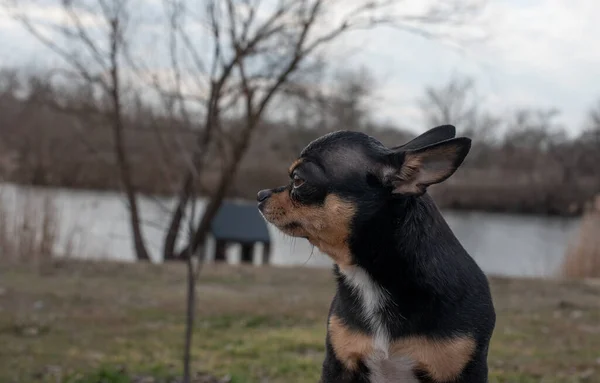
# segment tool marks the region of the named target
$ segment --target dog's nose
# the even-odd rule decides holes
[[[257,196],[257,200],[258,202],[262,202],[268,198],[272,195],[272,191],[268,189],[266,189],[258,192]]]

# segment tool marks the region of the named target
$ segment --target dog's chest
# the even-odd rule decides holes
[[[391,347],[391,340],[388,328],[383,318],[389,298],[387,292],[374,282],[370,276],[359,266],[342,271],[348,283],[359,297],[362,308],[363,319],[367,322],[373,334],[372,343],[369,354],[365,356],[364,361],[369,370],[369,383],[390,383],[394,382],[418,383],[418,379],[414,375],[414,361],[406,355],[394,354]]]
[[[419,380],[415,376],[413,371],[414,363],[408,357],[400,356],[391,356],[384,359],[379,359],[367,360],[366,364],[369,369],[369,379],[370,383],[419,383]]]

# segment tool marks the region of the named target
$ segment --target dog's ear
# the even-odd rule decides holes
[[[442,182],[451,176],[463,162],[471,147],[471,142],[469,138],[460,137],[447,140],[413,150],[393,150],[388,155],[387,162],[383,170],[383,179],[384,185],[391,187],[393,194],[404,195],[422,195],[430,185]]]
[[[414,150],[422,148],[436,143],[454,138],[456,134],[456,128],[452,125],[442,125],[431,129],[423,133],[412,140],[402,145],[391,148],[393,150]]]

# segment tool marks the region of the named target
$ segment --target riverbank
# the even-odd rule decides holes
[[[78,262],[54,262],[41,268],[1,266],[0,280],[0,382],[57,382],[56,378],[78,373],[84,375],[100,371],[114,371],[123,366],[132,373],[149,373],[159,376],[179,371],[183,345],[185,270],[183,265],[160,265]],[[198,314],[193,347],[194,370],[209,372],[218,376],[231,375],[234,383],[263,382],[317,382],[324,350],[325,318],[333,290],[333,282],[329,271],[315,268],[289,268],[209,265],[203,272],[198,291]],[[600,382],[600,283],[498,278],[490,278],[499,319],[490,352],[491,382]]]
[[[50,242],[54,254],[77,258],[125,261],[136,260],[131,239],[128,211],[121,194],[113,192],[100,193],[75,191],[64,189],[42,189],[9,184],[3,184],[0,190],[0,211],[4,207],[4,213],[0,214],[0,238],[3,230],[10,241],[28,244],[27,238],[20,238],[30,234],[39,239],[48,238],[38,244],[47,249]],[[498,275],[537,277],[555,275],[559,273],[570,241],[576,236],[580,220],[576,218],[565,218],[442,210],[442,214],[457,237],[479,264],[485,272]],[[329,258],[319,253],[306,241],[285,236],[273,226],[269,225],[271,244],[270,261],[277,266],[330,266]],[[154,198],[140,198],[139,209],[142,220],[142,228],[152,260],[157,262],[161,261],[164,236],[169,223],[169,217],[166,213],[174,204],[174,200]],[[20,252],[27,256],[37,253],[31,251],[28,245]],[[205,201],[198,199],[196,205],[199,212],[203,208]],[[27,231],[21,230],[24,225],[28,227]]]
[[[460,173],[449,185],[442,184],[432,188],[431,193],[439,208],[465,212],[480,212],[510,214],[529,216],[564,217],[581,217],[585,203],[594,193],[587,193],[583,196],[571,197],[572,191],[567,187],[542,185],[535,188],[529,185],[512,185],[503,181],[511,176],[507,173],[502,182],[492,185],[473,185],[469,178]],[[111,195],[122,191],[119,187],[111,184],[107,185],[100,185],[49,183],[33,184],[14,179],[7,178],[6,182],[0,182],[0,192],[3,184],[9,187],[16,187],[44,191],[55,191],[94,194],[99,195]],[[273,183],[261,183],[248,187],[235,187],[228,193],[227,198],[254,202],[256,191],[267,186],[275,186],[287,181],[284,177],[270,177],[278,179]],[[161,189],[140,188],[138,194],[141,199],[157,199],[172,200],[179,194],[176,189],[166,191]]]

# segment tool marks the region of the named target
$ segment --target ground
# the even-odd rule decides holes
[[[185,266],[79,262],[53,262],[40,268],[0,266],[0,382],[70,381],[75,382],[123,382],[120,367],[132,374],[140,373],[161,376],[180,371],[184,330]],[[330,271],[321,269],[238,266],[210,266],[203,270],[198,291],[198,313],[193,346],[194,370],[208,372],[220,377],[229,376],[234,383],[263,382],[317,382],[324,349],[326,315],[334,287]],[[491,382],[600,382],[600,283],[498,278],[491,277],[491,282],[498,319],[489,357]]]

